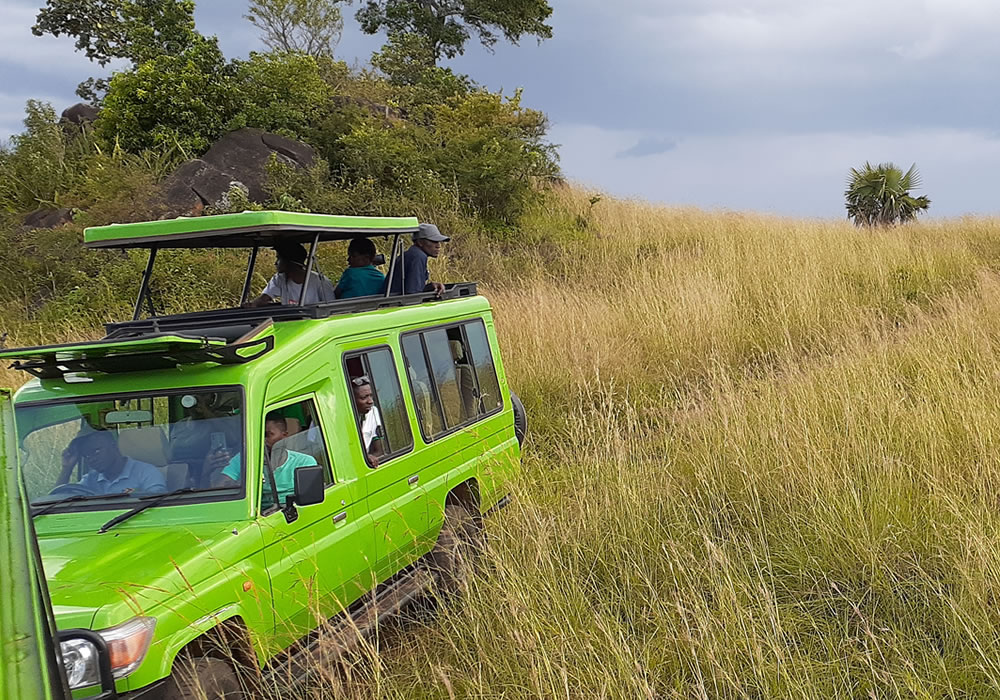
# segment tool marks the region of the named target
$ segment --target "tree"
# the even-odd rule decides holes
[[[194,0],[47,0],[46,4],[39,12],[31,31],[36,35],[50,34],[56,36],[64,34],[75,37],[77,50],[83,51],[88,58],[105,67],[112,59],[125,59],[137,65],[160,56],[177,56],[187,51],[200,42],[216,42],[201,35],[195,29]],[[91,78],[78,85],[77,95],[95,104],[108,88],[108,80]]]
[[[84,51],[88,58],[103,66],[115,58],[123,58],[137,64],[161,55],[177,55],[188,49],[199,39],[204,39],[194,28],[194,0],[47,0],[46,5],[40,10],[32,30],[35,35],[51,34],[57,36],[64,34],[75,37],[77,50]]]
[[[463,52],[465,44],[475,32],[483,45],[489,48],[495,45],[500,36],[515,44],[525,35],[533,35],[541,39],[552,38],[552,27],[544,22],[552,15],[552,9],[547,0],[364,0],[356,16],[366,34],[375,34],[384,29],[390,34],[413,34],[425,37],[432,48],[432,57],[435,62],[443,57],[451,58]]]
[[[920,179],[914,163],[906,173],[892,163],[884,163],[874,166],[867,162],[859,169],[851,169],[845,194],[848,217],[858,226],[888,226],[915,220],[918,214],[929,209],[930,199],[925,196],[913,197],[909,191],[920,188]]]
[[[340,0],[251,0],[248,13],[245,17],[263,32],[262,40],[266,46],[275,51],[304,53],[318,58],[332,55],[334,48],[339,41],[343,27],[343,18],[339,6]]]

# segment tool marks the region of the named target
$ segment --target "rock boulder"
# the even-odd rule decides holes
[[[243,185],[251,202],[265,202],[268,196],[265,187],[267,175],[266,166],[273,155],[280,161],[297,167],[306,168],[313,164],[316,158],[314,149],[306,144],[258,129],[244,128],[225,135],[200,158],[184,163],[163,182],[162,201],[167,216],[189,216],[200,215],[206,207],[217,204],[233,185]]]

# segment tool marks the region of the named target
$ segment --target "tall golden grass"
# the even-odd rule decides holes
[[[660,208],[634,202],[604,200],[591,208],[581,191],[567,191],[555,210],[578,212],[576,234],[541,212],[524,233],[536,243],[461,249],[458,263],[478,272],[493,303],[509,380],[528,405],[530,437],[513,505],[489,525],[490,544],[479,573],[463,597],[428,623],[414,625],[352,674],[352,684],[319,688],[315,695],[367,698],[927,698],[1000,696],[1000,329],[1000,223],[988,220],[959,220],[878,231],[856,230],[851,224]]]
[[[433,618],[407,624],[350,669],[307,691],[316,697],[383,698],[963,698],[1000,696],[1000,329],[1000,222],[972,218],[871,232],[843,223],[664,208],[636,202],[603,200],[592,206],[582,190],[569,189],[527,219],[519,239],[508,242],[457,241],[435,272],[453,279],[476,277],[493,304],[508,378],[527,406],[530,427],[523,468],[511,506],[489,523],[489,546],[467,591]],[[91,330],[70,327],[48,330],[47,340]]]

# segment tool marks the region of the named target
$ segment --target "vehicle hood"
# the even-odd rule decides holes
[[[260,533],[252,524],[244,523],[237,527],[214,523],[203,525],[148,529],[119,529],[100,534],[95,532],[43,535],[38,539],[50,595],[59,628],[89,627],[116,624],[137,615],[154,614],[157,606],[185,591],[193,593],[197,585],[209,577],[223,572],[261,546]]]

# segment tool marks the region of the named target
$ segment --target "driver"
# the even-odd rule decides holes
[[[167,492],[165,478],[155,466],[120,454],[115,434],[106,430],[90,430],[80,432],[62,453],[62,469],[53,491],[69,483],[73,469],[80,463],[87,470],[77,485],[97,495],[103,495],[126,492],[147,493],[151,494]]]

